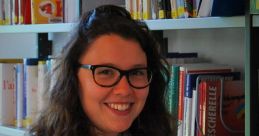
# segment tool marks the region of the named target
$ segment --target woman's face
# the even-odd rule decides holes
[[[127,130],[131,125],[135,118],[139,115],[143,108],[147,97],[149,92],[149,87],[141,89],[136,89],[130,86],[127,80],[126,76],[123,76],[119,82],[115,85],[111,87],[102,87],[96,84],[93,78],[92,70],[88,69],[80,68],[78,74],[80,85],[80,97],[83,108],[86,114],[95,126],[99,132],[105,135],[116,135],[120,132]],[[130,70],[130,69],[147,67],[147,59],[145,54],[138,43],[133,40],[125,39],[119,36],[114,34],[100,36],[100,37],[93,41],[87,51],[80,60],[80,64],[100,65],[104,65],[111,66],[117,68],[121,70]]]

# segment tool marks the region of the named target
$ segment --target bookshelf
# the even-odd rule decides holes
[[[160,30],[164,31],[165,35],[169,37],[173,37],[172,33],[182,31],[187,33],[198,32],[203,33],[203,35],[206,35],[208,31],[214,31],[221,32],[225,30],[226,29],[230,29],[230,31],[233,29],[237,29],[242,31],[243,28],[245,28],[245,17],[243,16],[239,16],[237,17],[222,17],[200,18],[184,19],[180,19],[172,20],[174,19],[156,20],[149,20],[145,21],[151,30]],[[0,36],[1,38],[1,34],[10,33],[20,33],[24,34],[29,33],[51,33],[58,34],[62,32],[61,37],[63,33],[68,33],[77,25],[74,23],[67,23],[65,24],[52,24],[32,25],[28,25],[6,26],[0,26]],[[6,127],[2,126],[1,128],[0,126],[0,135],[9,136],[17,136],[25,134],[25,130],[15,129],[17,128]],[[62,40],[62,38],[53,38],[54,46],[62,46],[61,44],[59,45],[55,45],[55,42],[58,43],[61,41],[54,41],[57,40]],[[243,65],[242,61],[240,65]],[[242,33],[241,36],[243,36]],[[169,43],[170,45],[170,40]]]
[[[0,24],[0,33],[56,33],[65,32],[69,32],[78,24],[74,23],[60,23],[56,24],[39,24],[21,25],[3,25],[1,26]]]
[[[243,16],[238,16],[234,17],[215,17],[199,18],[195,18],[177,19],[169,19],[151,20],[147,20],[145,21],[148,25],[151,30],[169,30],[188,29],[194,29],[213,28],[220,28],[239,27],[245,27],[245,17]]]
[[[0,126],[0,136],[24,136],[26,132],[24,129],[20,129],[11,127]]]

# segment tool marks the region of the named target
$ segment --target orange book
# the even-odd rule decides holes
[[[63,23],[63,0],[32,0],[32,23],[35,24],[40,24],[57,23]]]

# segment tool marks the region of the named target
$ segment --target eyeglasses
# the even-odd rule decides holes
[[[103,87],[111,87],[116,85],[124,75],[125,75],[130,86],[137,89],[141,89],[146,87],[150,84],[152,77],[152,71],[147,68],[136,68],[128,70],[121,70],[117,68],[111,66],[103,65],[93,65],[81,64],[81,67],[86,69],[90,69],[92,72],[95,83]]]

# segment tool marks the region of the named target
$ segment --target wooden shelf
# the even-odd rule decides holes
[[[193,29],[212,28],[219,28],[238,27],[245,27],[245,17],[243,16],[236,16],[234,17],[213,17],[199,18],[195,18],[177,19],[169,19],[151,20],[145,20],[145,21],[151,30],[165,30],[184,29]]]
[[[0,136],[24,136],[26,131],[24,130],[26,129],[23,129],[11,127],[0,126]]]
[[[69,32],[78,24],[74,23],[59,23],[57,24],[41,24],[23,25],[4,25],[0,26],[0,33],[41,33],[58,32]]]

